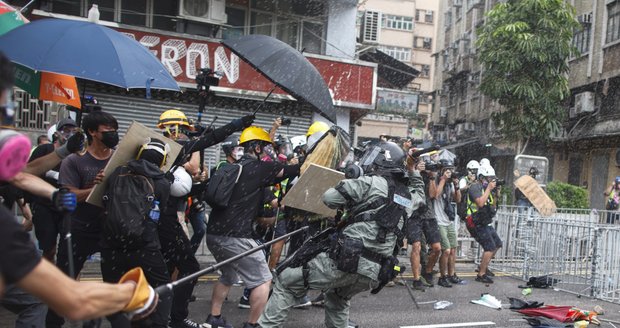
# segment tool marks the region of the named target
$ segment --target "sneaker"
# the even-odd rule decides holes
[[[325,304],[324,293],[320,293],[315,299],[311,301],[312,305],[317,306],[322,306]]]
[[[487,268],[486,273],[486,275],[490,277],[494,277],[496,275],[489,269],[491,268]],[[475,270],[475,272],[479,272],[479,268],[478,266]]]
[[[432,272],[430,273],[424,273],[421,275],[421,279],[423,279],[423,281],[427,287],[433,287],[433,276]]]
[[[399,256],[405,256],[409,255],[407,253],[407,248],[401,248],[399,254]]]
[[[454,284],[460,284],[462,282],[462,278],[461,280],[455,273],[453,276],[449,276],[448,279],[448,281]]]
[[[240,299],[238,304],[238,308],[247,309],[249,309],[250,308],[250,304],[249,299],[245,296],[242,295]]]
[[[297,304],[292,307],[297,309],[306,307],[312,305],[312,303],[307,295],[302,296],[304,297],[298,299],[297,302]]]
[[[447,277],[440,277],[438,280],[437,285],[448,288],[451,288],[452,286],[448,280]]]
[[[170,328],[202,328],[203,326],[187,318],[181,321],[171,321],[169,325]]]
[[[425,291],[424,285],[421,280],[414,280],[412,284],[412,286],[414,290]]]
[[[392,280],[393,281],[388,281],[385,286],[386,287],[394,287],[396,285],[394,281]]]
[[[354,322],[350,320],[348,320],[348,323],[347,328],[359,328],[359,325]]]
[[[475,280],[479,282],[486,283],[484,284],[489,284],[493,283],[493,280],[486,274],[482,276],[478,275],[476,276]]]
[[[232,324],[227,323],[224,317],[222,316],[221,316],[217,318],[209,314],[207,318],[205,323],[201,327],[208,328],[233,328]]]
[[[244,322],[243,327],[244,328],[262,328],[262,326],[261,325],[257,323],[253,324],[247,323],[249,322]]]

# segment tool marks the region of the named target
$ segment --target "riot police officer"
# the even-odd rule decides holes
[[[327,327],[347,327],[350,299],[359,292],[380,287],[393,277],[386,278],[381,272],[385,272],[394,267],[393,259],[400,247],[397,243],[398,238],[402,240],[402,227],[405,221],[424,201],[423,183],[419,172],[413,170],[410,177],[404,168],[405,152],[393,142],[382,142],[378,146],[369,148],[360,160],[365,175],[355,179],[346,179],[324,193],[323,202],[330,208],[344,210],[347,219],[343,220],[337,233],[330,238],[334,240],[329,250],[320,253],[299,267],[288,267],[280,273],[266,308],[259,320],[260,327],[280,327],[286,319],[289,310],[296,298],[306,293],[308,289],[325,290],[325,323]]]

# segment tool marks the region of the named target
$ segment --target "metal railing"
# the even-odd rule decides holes
[[[499,206],[494,222],[495,228],[504,245],[497,253],[491,264],[491,268],[521,279],[526,280],[530,277],[548,275],[557,280],[554,284],[554,288],[577,294],[596,298],[620,304],[620,231],[619,212],[575,209],[557,209],[550,217],[541,217],[535,209],[512,206]],[[471,251],[459,254],[478,263],[481,251],[477,243]],[[468,234],[460,232],[458,240],[467,240]]]

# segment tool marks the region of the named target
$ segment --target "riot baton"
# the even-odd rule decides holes
[[[176,287],[183,284],[187,283],[199,277],[212,272],[225,265],[235,261],[250,254],[254,253],[267,247],[278,241],[285,239],[291,236],[307,230],[310,227],[306,226],[289,233],[263,244],[239,254],[224,261],[217,263],[183,278],[167,284],[159,286],[155,290],[160,296],[172,291]]]
[[[416,307],[416,309],[420,309],[418,304],[416,300],[412,290],[411,288],[404,279],[401,270],[401,275],[400,273],[401,278],[405,283],[406,288],[410,296]]]

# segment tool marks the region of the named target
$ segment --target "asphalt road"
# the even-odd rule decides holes
[[[530,327],[523,319],[522,315],[508,310],[508,296],[524,298],[521,294],[522,290],[518,288],[522,281],[508,277],[496,277],[494,284],[486,286],[473,280],[473,264],[460,264],[458,270],[459,275],[467,280],[468,284],[445,288],[436,286],[424,292],[415,291],[414,295],[420,304],[420,310],[416,309],[407,291],[404,286],[387,287],[377,295],[372,295],[368,292],[360,294],[353,298],[351,305],[350,318],[362,327],[492,327]],[[592,310],[595,305],[601,305],[607,312],[599,318],[619,322],[614,325],[604,322],[600,327],[620,327],[620,304],[618,305],[582,297],[551,289],[535,289],[527,299],[544,302],[549,305],[570,305]],[[190,318],[202,323],[210,311],[210,300],[214,276],[202,277],[196,289],[197,301],[190,304]],[[311,307],[304,309],[291,309],[288,320],[283,327],[298,328],[323,327],[324,310],[319,307]],[[237,308],[237,302],[242,292],[243,287],[233,287],[229,299],[224,305],[223,314],[234,327],[241,327],[246,318],[248,310]],[[469,302],[479,298],[482,293],[489,293],[501,300],[504,305],[503,310],[496,310]],[[0,327],[13,327],[14,316],[0,307]],[[444,310],[433,310],[433,303],[442,300],[452,302],[453,306]],[[312,291],[310,295],[314,297],[318,292]],[[110,327],[105,321],[102,327]],[[491,322],[488,324],[478,324],[482,322]]]

